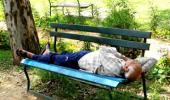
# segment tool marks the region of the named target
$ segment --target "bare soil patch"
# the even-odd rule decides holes
[[[0,75],[0,96],[1,100],[37,100],[37,98],[32,95],[28,93],[27,94],[26,87],[26,80],[25,78],[24,80],[25,76],[23,72],[19,72],[11,71],[9,72],[1,72]]]

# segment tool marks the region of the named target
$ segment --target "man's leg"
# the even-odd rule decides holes
[[[48,50],[43,53],[45,54],[41,55],[37,55],[22,49],[17,49],[17,55],[22,57],[29,58],[33,60],[39,61],[40,62],[49,63],[53,62],[51,60],[51,56],[55,54],[54,53],[50,53]]]
[[[21,49],[17,49],[16,54],[19,56],[28,58],[32,59],[33,55],[36,55],[28,51]],[[50,43],[47,43],[42,53],[41,54],[43,55],[51,53],[50,52]]]
[[[44,54],[37,55],[22,49],[17,49],[16,54],[19,56],[32,59],[38,61],[48,63],[52,62],[51,61],[51,56],[55,53],[51,53],[50,50],[50,45],[51,44],[47,43],[42,53]]]

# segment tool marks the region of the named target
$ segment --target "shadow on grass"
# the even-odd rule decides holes
[[[76,81],[66,77],[62,75],[50,73],[46,71],[41,70],[33,69],[30,74],[34,74],[30,76],[35,77],[36,77],[35,75],[38,75],[39,78],[36,80],[32,80],[33,90],[37,92],[53,98],[59,100],[97,100],[110,100],[109,96],[109,92],[105,89],[101,88],[99,88]],[[127,88],[123,91],[120,91],[123,89],[116,89],[112,91],[112,94],[113,100],[118,100],[116,99],[123,100],[142,100],[142,97],[140,97],[134,93],[136,91],[125,91],[129,88],[125,87]],[[124,87],[125,86],[121,87],[124,88]]]

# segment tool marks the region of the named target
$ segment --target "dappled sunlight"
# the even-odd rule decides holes
[[[110,34],[117,34],[118,31],[114,33],[109,30],[107,35],[108,39],[103,38],[100,32],[104,32],[107,28],[119,29],[119,28],[132,30],[151,33],[151,40],[149,35],[147,41],[149,50],[146,50],[145,57],[154,57],[158,62],[146,74],[146,85],[148,98],[152,100],[157,100],[161,99],[166,100],[170,100],[170,5],[170,0],[97,0],[79,0],[81,4],[87,3],[95,5],[84,8],[77,5],[77,0],[54,0],[56,4],[67,3],[76,3],[76,6],[72,7],[66,5],[58,7],[53,7],[51,17],[50,14],[50,9],[48,0],[30,0],[31,8],[26,14],[26,7],[23,13],[22,8],[14,8],[18,6],[11,7],[12,14],[6,10],[5,15],[8,16],[10,21],[5,22],[6,20],[4,15],[2,3],[0,3],[0,100],[45,100],[39,97],[30,92],[27,92],[27,80],[23,71],[23,65],[19,66],[13,65],[13,59],[15,55],[15,48],[22,47],[29,48],[37,50],[38,45],[34,46],[32,45],[38,43],[38,41],[32,42],[35,36],[25,36],[31,32],[35,34],[37,31],[41,49],[47,42],[51,42],[51,51],[55,44],[52,43],[55,39],[49,35],[50,30],[55,30],[58,35],[56,35],[57,39],[57,46],[56,48],[59,53],[62,51],[74,52],[86,49],[93,51],[97,50],[101,44],[107,43],[113,43],[109,41],[115,39],[116,44],[120,46],[122,40],[125,39],[124,44],[125,47],[134,46],[136,49],[140,45],[128,44],[127,40],[134,41],[138,41],[139,38],[131,38],[127,37],[134,32],[128,32],[120,36],[115,35],[111,36]],[[29,71],[31,84],[31,90],[34,90],[47,96],[50,96],[58,100],[108,100],[108,92],[103,89],[99,89],[83,83],[72,80],[64,76],[65,75],[69,75],[76,76],[76,78],[80,78],[94,81],[95,82],[109,84],[108,86],[115,84],[109,80],[100,80],[94,76],[89,75],[85,76],[87,73],[80,74],[79,72],[70,70],[60,67],[58,69],[53,66],[41,64],[44,68],[44,69],[52,71],[54,70],[65,74],[63,76],[55,73],[51,73],[40,69],[32,69],[31,67]],[[120,87],[112,91],[112,96],[116,99],[124,100],[139,99],[143,97],[143,89],[141,80],[121,85]],[[65,28],[61,29],[57,28],[53,29],[50,27],[50,23],[56,23],[72,25],[82,25],[96,27],[102,27],[102,29],[95,28],[99,33],[95,33],[92,35],[92,32],[84,32],[84,30],[88,29],[92,30],[88,27],[83,29],[83,31],[71,30]],[[120,50],[122,54],[133,55],[136,57],[139,56],[138,50],[133,49],[133,51],[122,48],[122,44],[121,47],[116,47]],[[90,39],[100,43],[85,42],[80,39],[82,37],[86,40],[90,35],[95,37]],[[30,19],[25,17],[20,21],[16,21],[21,17],[20,10],[23,15],[34,16]],[[23,43],[22,40],[30,40],[29,43]],[[16,5],[17,0],[9,0],[14,2],[13,6]],[[30,5],[27,4],[22,2],[24,7]],[[31,24],[27,24],[27,18],[29,22],[34,22]],[[34,66],[41,65],[40,63],[35,63]],[[71,38],[69,39],[62,38],[65,36]],[[92,14],[94,17],[87,17]],[[31,31],[34,27],[37,30]],[[28,28],[30,29],[26,31],[22,31]],[[5,1],[11,3],[7,0],[0,0]],[[32,14],[28,12],[32,10]],[[98,39],[101,35],[102,39]],[[14,42],[15,38],[19,38]],[[115,83],[117,87],[119,83]],[[68,33],[73,35],[68,36]],[[139,34],[133,33],[136,35],[141,35]],[[22,26],[21,23],[25,23]],[[10,31],[13,34],[9,34]],[[16,29],[15,31],[11,29]],[[75,38],[76,40],[71,40]],[[24,29],[19,31],[20,29]],[[4,6],[7,7],[11,6]],[[29,25],[31,26],[24,26]]]

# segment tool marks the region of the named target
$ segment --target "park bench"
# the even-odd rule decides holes
[[[81,1],[77,0],[77,2],[73,3],[64,2],[62,3],[56,4],[56,2],[51,0],[47,0],[49,1],[50,11],[50,15],[51,17],[52,8],[62,8],[62,11],[65,16],[65,8],[78,8],[78,14],[77,12],[78,16],[91,17],[95,16],[92,14],[94,13],[94,9],[93,4],[87,3],[81,3],[79,2]],[[83,9],[87,9],[90,8],[91,6],[91,14],[90,15],[86,14],[81,14],[81,12]],[[69,16],[69,13],[68,14]]]
[[[50,26],[56,30],[50,31],[50,36],[53,37],[54,37],[54,51],[56,51],[56,48],[57,38],[66,38],[76,40],[92,42],[102,44],[104,44],[117,47],[123,47],[137,49],[141,50],[141,56],[144,56],[145,50],[149,50],[149,46],[151,46],[147,43],[146,42],[147,38],[149,38],[151,37],[151,33],[149,32],[144,32],[133,30],[124,29],[112,28],[96,27],[80,25],[60,24],[55,23],[51,23]],[[95,74],[82,71],[74,69],[64,67],[55,65],[53,64],[47,64],[40,62],[39,62],[26,58],[21,61],[21,64],[25,65],[24,70],[28,82],[27,85],[27,90],[31,89],[30,88],[30,80],[27,71],[27,67],[32,67],[41,69],[61,74],[86,83],[97,86],[107,88],[110,93],[109,92],[110,99],[112,99],[112,95],[111,94],[112,90],[122,84],[126,83],[127,81],[126,79],[118,77],[113,77]],[[116,39],[104,37],[103,35],[98,36],[94,35],[95,36],[69,33],[69,30],[73,32],[85,32],[96,33],[113,35],[117,35],[129,37],[134,37],[141,38],[142,40],[142,42],[133,41],[120,39]],[[143,85],[144,99],[147,99],[146,87],[145,82],[145,73],[142,73],[142,81]],[[66,29],[68,31],[62,31]]]

